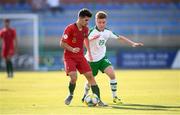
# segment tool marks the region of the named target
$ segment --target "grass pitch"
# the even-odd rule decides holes
[[[3,71],[0,74],[0,115],[180,115],[180,70],[136,70],[138,71],[130,70],[120,70],[116,71],[116,75],[118,83],[118,95],[122,98],[123,104],[119,105],[113,104],[111,94],[109,83],[109,78],[105,75],[100,73],[96,78],[96,79],[101,91],[101,97],[103,101],[110,105],[107,107],[88,107],[84,104],[80,102],[83,95],[83,90],[85,79],[83,76],[79,75],[78,78],[77,85],[72,103],[68,106],[64,104],[64,100],[68,93],[68,84],[69,78],[65,76],[65,72],[16,72],[14,79],[8,79]]]

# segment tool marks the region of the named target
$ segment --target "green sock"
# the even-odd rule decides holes
[[[9,69],[11,74],[13,74],[13,65],[11,61],[9,61]]]
[[[6,61],[6,71],[9,76],[10,70],[10,68],[9,61]]]
[[[100,93],[98,85],[93,85],[92,87],[91,85],[92,92],[98,96],[100,100]]]
[[[69,83],[69,90],[71,96],[72,94],[73,96],[74,92],[76,86],[76,82],[75,84]]]

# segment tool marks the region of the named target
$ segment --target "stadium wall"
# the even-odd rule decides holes
[[[155,48],[145,48],[141,49],[123,49],[118,52],[117,57],[117,66],[118,68],[127,69],[180,69],[180,51],[179,49],[175,49],[159,48],[161,49]]]

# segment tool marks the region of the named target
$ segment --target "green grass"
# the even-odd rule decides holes
[[[116,105],[112,103],[111,93],[109,85],[109,80],[107,76],[103,74],[99,74],[96,78],[101,91],[101,96],[103,101],[110,105],[107,107],[88,107],[84,104],[80,102],[83,95],[83,90],[85,79],[83,76],[79,75],[75,92],[74,98],[69,107],[64,104],[64,100],[68,93],[68,83],[69,79],[64,72],[16,72],[14,79],[8,79],[5,73],[0,72],[0,115],[140,115],[180,115],[180,70],[140,70],[136,71],[130,70],[121,70],[116,72],[118,83],[118,95],[121,97],[124,104],[120,105]]]

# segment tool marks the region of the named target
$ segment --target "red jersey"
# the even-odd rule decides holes
[[[16,37],[16,31],[14,29],[10,28],[6,29],[7,28],[2,28],[4,29],[0,30],[0,39],[2,39],[2,50],[1,54],[2,52],[2,57],[7,58],[9,56],[15,55],[14,54],[14,41]]]
[[[75,22],[74,24],[71,24],[67,26],[64,32],[62,39],[62,41],[66,43],[72,47],[75,48],[75,47],[79,47],[80,49],[81,50],[77,53],[74,53],[65,49],[64,51],[64,55],[65,57],[74,56],[84,56],[84,47],[83,49],[84,38],[87,38],[88,36],[88,27],[85,27],[80,31],[77,26]]]
[[[8,29],[2,28],[4,29],[0,30],[0,38],[1,38],[3,42],[2,43],[2,50],[4,51],[9,50],[12,49],[10,50],[14,49],[14,41],[16,37],[16,33],[15,29],[10,28]]]

